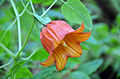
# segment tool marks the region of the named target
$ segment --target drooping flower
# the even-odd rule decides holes
[[[72,29],[72,27],[70,26],[65,22],[61,20],[57,20],[59,21],[53,21],[48,24],[45,25],[47,26],[43,28],[40,34],[40,39],[45,50],[49,53],[49,57],[48,58],[45,62],[41,63],[40,64],[47,67],[51,65],[55,62],[55,63],[57,70],[58,71],[62,70],[65,66],[67,62],[68,57],[77,57],[81,56],[82,52],[82,47],[81,49],[80,43],[87,40],[87,38],[88,40],[91,34],[91,32],[88,32],[82,33],[84,30],[84,26],[83,22],[82,25],[76,30]]]

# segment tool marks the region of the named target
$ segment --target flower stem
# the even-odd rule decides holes
[[[21,38],[21,33],[20,20],[19,15],[15,5],[13,1],[14,0],[10,0],[11,3],[15,13],[17,21],[18,29],[18,34],[19,46],[19,52],[22,47]]]
[[[57,1],[58,0],[55,0],[50,6],[41,16],[42,17],[44,17],[46,14],[52,7]]]
[[[44,19],[40,16],[38,14],[34,13],[33,16],[39,21],[43,24],[46,25],[48,23],[50,23]]]
[[[15,56],[9,49],[0,42],[0,46],[5,50],[6,50],[8,54],[12,56],[14,59]]]
[[[12,63],[13,59],[12,58],[9,62],[1,66],[0,67],[1,68],[2,68]]]
[[[20,58],[23,60],[29,60],[36,52],[35,50],[29,57],[25,58]]]
[[[22,16],[24,13],[26,9],[29,4],[29,1],[26,5],[26,7],[24,4],[22,0],[21,1],[22,5],[23,3],[24,9],[19,15],[20,16]]]
[[[37,15],[39,14],[33,13],[33,15],[39,22],[41,22],[41,24],[45,25],[49,23],[50,21],[47,20],[41,17],[44,17],[47,13],[57,1],[58,0],[55,0],[45,12],[43,12],[43,13],[41,16]]]
[[[29,0],[31,5],[31,7],[33,11],[34,14],[35,12],[35,11],[34,7],[32,3],[32,0]]]
[[[66,2],[63,0],[59,0],[64,3]]]
[[[33,24],[31,26],[26,38],[24,42],[23,46],[20,51],[17,51],[19,52],[15,55],[18,57],[24,48],[29,38],[31,32],[35,23],[35,21],[33,21]]]
[[[25,46],[29,38],[31,32],[35,23],[35,20],[31,26],[26,38],[24,42],[23,46],[22,48],[21,41],[21,34],[20,25],[20,21],[19,16],[21,16],[21,14],[19,15],[15,6],[13,0],[10,0],[16,15],[18,25],[18,29],[19,43],[19,50],[17,54],[16,55],[17,58],[21,53]],[[42,17],[46,15],[46,14],[57,1],[58,0],[55,0],[50,6],[41,16]],[[30,0],[31,8],[32,6],[33,13],[31,13],[29,14],[33,15],[35,14],[35,10],[31,0]],[[29,59],[33,54],[34,56],[34,53],[32,54],[28,57],[27,58],[23,58],[21,59],[26,60]],[[27,9],[24,5],[23,1],[21,0],[22,3],[25,8],[26,12],[27,10]],[[29,13],[29,11],[27,12]]]
[[[21,0],[21,2],[25,10],[31,15],[33,14],[27,9],[27,5],[26,7],[23,1],[24,0]]]
[[[8,27],[2,36],[0,40],[2,40],[6,34],[9,29],[15,24],[16,20],[16,18],[12,23],[12,25],[11,23],[9,27],[8,25]]]

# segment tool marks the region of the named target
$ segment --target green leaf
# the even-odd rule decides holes
[[[110,67],[110,63],[111,64],[113,59],[111,58],[113,57],[108,57],[103,64],[100,70],[102,72],[104,72],[108,67],[109,65]]]
[[[41,3],[43,5],[49,5],[55,0],[32,0],[32,3]],[[25,0],[28,1],[30,0]]]
[[[113,48],[113,50],[111,51],[113,55],[118,56],[120,57],[120,53],[118,52],[120,52],[120,48],[119,47],[117,48]]]
[[[22,67],[16,72],[15,77],[18,78],[28,78],[33,77],[33,76],[29,69],[25,67]]]
[[[41,4],[44,6],[47,6],[52,4],[54,0],[41,0]]]
[[[11,32],[9,31],[5,32],[7,33],[5,34],[4,35],[5,31],[0,31],[0,42],[7,47],[8,47],[8,46],[10,42],[11,36]],[[3,48],[0,47],[0,53],[4,52],[3,51]]]
[[[117,75],[117,79],[119,79],[120,77],[120,70],[119,68]]]
[[[89,13],[87,9],[82,2],[79,1],[81,0],[67,0],[67,2],[64,2],[64,3],[61,8],[62,10],[62,12],[66,19],[72,22],[79,24],[81,24],[82,21],[84,23],[87,28],[88,26],[88,29],[92,28],[93,24],[92,26],[92,21]]]
[[[4,2],[6,0],[0,0],[0,7]]]
[[[119,13],[116,18],[118,29],[120,29],[120,13]]]
[[[47,14],[48,16],[52,18],[56,18],[56,17],[60,19],[63,19],[64,17],[61,12],[54,10],[51,9]]]
[[[22,66],[25,62],[26,61],[21,61],[17,63],[10,69],[10,73],[14,73],[18,71]]]
[[[33,79],[46,79],[46,77],[47,77],[53,73],[54,70],[55,72],[55,66],[51,66],[43,69],[32,78]]]
[[[98,45],[99,44],[97,40],[91,35],[89,39],[86,41],[91,44]]]
[[[100,24],[95,24],[94,28],[95,26],[95,36],[93,36],[97,39],[96,40],[104,41],[103,40],[107,39],[107,38],[109,34],[108,28],[109,26],[108,25],[103,23],[98,23]],[[102,31],[102,32],[101,33],[101,31]]]
[[[26,32],[28,32],[28,30],[32,24],[33,20],[33,17],[26,12],[21,16],[20,21],[21,19],[21,25],[22,29]],[[20,6],[21,6],[21,5],[20,4]],[[26,21],[27,21],[27,22],[26,23]]]
[[[2,10],[4,11],[0,10],[0,29],[2,25],[3,28],[3,25],[1,24],[6,24],[4,23],[9,22],[12,17],[12,15],[10,9],[6,9]]]
[[[32,60],[36,61],[37,60],[41,61],[48,58],[49,54],[46,52],[44,48],[42,48],[36,52],[31,58]]]
[[[67,63],[64,69],[66,70],[67,69],[74,69],[78,64],[79,63],[68,62]],[[67,71],[62,71],[65,72]]]
[[[68,61],[75,63],[81,63],[80,58],[78,57],[73,58],[69,57],[68,56]]]
[[[87,48],[89,47],[85,44],[82,43],[80,44],[83,50],[89,50],[91,48]]]
[[[120,56],[115,56],[115,60],[113,64],[113,67],[114,71],[118,71],[120,67]]]
[[[90,79],[88,75],[84,73],[79,71],[74,71],[76,72],[72,72],[70,75],[72,79]]]
[[[42,1],[40,0],[32,0],[32,3],[40,3]],[[26,0],[28,1],[30,0]]]
[[[25,31],[21,34],[23,35],[22,37],[23,37],[22,40],[23,41],[26,39],[24,37],[26,36],[23,36],[26,34],[27,34],[34,20],[34,18],[26,12],[21,16],[20,21],[21,19],[21,25],[22,31]],[[39,30],[34,24],[34,28],[32,30],[30,37],[31,40],[38,41],[38,39],[40,35],[39,36],[40,32]],[[26,21],[27,21],[27,22],[26,23]],[[25,34],[24,34],[24,33],[25,33]]]
[[[99,59],[92,61],[79,65],[81,66],[77,69],[80,70],[82,72],[86,73],[87,74],[91,74],[97,70],[102,64],[103,63],[103,59]]]

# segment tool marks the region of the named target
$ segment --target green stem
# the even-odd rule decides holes
[[[32,15],[38,19],[36,20],[38,20],[43,24],[45,25],[49,22],[42,18],[43,17],[47,14],[47,13],[57,1],[58,0],[55,0],[45,12],[40,16],[35,13],[35,10],[31,0],[30,1],[31,7],[33,11],[33,13],[29,12],[27,8],[25,6],[22,0],[21,1],[22,3],[27,12],[31,15]]]
[[[35,21],[34,21],[30,28],[30,29],[24,42],[23,46],[20,50],[16,55],[18,57],[24,48],[29,38],[31,32],[35,23]]]
[[[0,67],[1,68],[2,68],[12,63],[13,59],[11,59],[8,63],[1,66]]]
[[[36,19],[37,17],[37,20],[41,22],[41,23],[45,25],[49,23],[48,22],[40,16],[38,14],[34,13],[33,15]]]
[[[29,57],[25,58],[20,58],[23,60],[29,60],[36,52],[35,50]]]
[[[21,1],[22,5],[23,3],[24,9],[19,15],[20,16],[22,16],[24,13],[26,9],[29,4],[29,1],[26,5],[26,7],[24,4],[22,0]]]
[[[64,3],[66,2],[63,0],[59,0]]]
[[[58,0],[55,0],[45,12],[40,16],[38,14],[34,13],[33,14],[34,17],[36,17],[36,19],[40,22],[45,25],[49,23],[48,19],[47,21],[43,18],[41,17],[44,17],[47,13],[57,1]]]
[[[6,50],[8,54],[12,56],[14,59],[15,56],[9,49],[0,42],[0,46],[5,50]]]
[[[33,27],[35,23],[35,21],[34,21],[29,31],[24,43],[22,48],[20,49],[16,55],[18,57],[24,48],[27,42]],[[42,18],[45,14],[46,16],[46,14],[57,1],[58,0],[55,0],[51,5],[41,16]],[[32,15],[36,16],[35,15],[35,10],[31,0],[30,1],[30,3],[33,11]],[[30,58],[34,53],[32,54],[27,58],[21,58],[24,60],[25,59],[26,60]],[[22,4],[24,4],[23,2],[22,2],[21,0]],[[22,6],[26,7],[24,5]],[[27,9],[26,10],[27,12]],[[28,12],[29,12],[29,11],[28,10]]]
[[[34,7],[32,3],[32,0],[29,0],[33,11],[34,14],[35,12],[35,11]]]
[[[52,7],[57,1],[58,0],[55,0],[45,12],[40,16],[39,16],[36,14],[35,13],[34,7],[33,6],[31,0],[30,0],[31,6],[34,13],[33,14],[39,21],[40,19],[40,23],[42,21],[43,24],[46,24],[46,21],[41,17],[44,17],[46,14]],[[30,31],[29,31],[28,35],[22,49],[21,50],[21,51],[19,51],[17,55],[21,54],[19,53],[22,51],[27,42],[29,37]],[[23,60],[27,60],[31,58],[36,52],[36,51],[32,53],[29,57],[25,58],[20,58]],[[33,27],[32,25],[31,27]],[[34,23],[33,24],[34,26]]]
[[[44,17],[46,14],[52,7],[57,1],[58,0],[55,0],[50,6],[41,16],[42,17]]]
[[[25,10],[31,15],[33,14],[28,10],[23,1],[24,0],[21,0],[21,2]]]
[[[2,40],[6,34],[9,29],[15,24],[16,20],[16,18],[9,27],[8,25],[8,27],[2,36],[1,39]]]
[[[18,34],[19,46],[19,52],[22,47],[21,38],[21,33],[20,20],[19,15],[15,5],[13,1],[14,0],[10,0],[11,3],[15,13],[17,21],[18,29]]]

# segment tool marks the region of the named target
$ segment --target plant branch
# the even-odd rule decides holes
[[[29,0],[33,11],[34,14],[35,12],[35,11],[34,7],[32,3],[32,0]]]
[[[19,56],[22,51],[24,48],[29,38],[31,32],[35,23],[35,21],[33,21],[33,24],[31,26],[26,38],[24,42],[23,46],[20,51],[15,55],[18,56]]]
[[[50,6],[41,16],[42,17],[44,17],[46,14],[52,7],[57,1],[58,0],[55,0]]]
[[[33,27],[35,23],[35,21],[34,21],[30,28],[30,29],[24,42],[23,46],[18,52],[16,55],[17,56],[19,56],[22,51],[24,48],[28,40]],[[34,15],[35,14],[35,10],[31,0],[30,1],[31,6],[33,11],[33,13],[30,13],[25,6],[22,0],[21,1],[25,9],[29,14]],[[41,16],[42,18],[45,14],[46,16],[46,14],[57,1],[58,0],[55,0],[51,5]],[[31,54],[30,56],[34,54],[35,53]],[[24,59],[24,58],[23,57],[23,59]],[[28,58],[27,57],[27,59],[28,59]]]
[[[15,57],[15,55],[5,46],[0,42],[0,46],[5,50],[7,51],[7,53],[13,57]]]
[[[24,0],[21,0],[21,2],[25,10],[31,15],[33,14],[27,9],[27,5],[26,7],[23,1]]]
[[[29,60],[36,52],[35,50],[29,57],[25,58],[20,58],[23,60]]]
[[[8,27],[2,36],[1,39],[2,40],[9,29],[15,24],[16,20],[16,18],[12,23],[12,25],[11,23],[9,27],[8,25]]]
[[[41,16],[37,15],[39,14],[33,13],[32,15],[39,21],[43,24],[45,25],[49,23],[51,21],[46,20],[43,18],[41,17],[44,17],[47,13],[57,1],[58,0],[55,0],[49,7],[46,11],[45,10]]]
[[[0,67],[1,68],[2,68],[12,63],[13,59],[12,58],[9,62],[1,66]]]
[[[19,15],[20,16],[22,16],[24,13],[26,9],[29,4],[29,1],[26,5],[26,7],[24,4],[22,0],[21,1],[22,5],[23,3],[24,9]]]
[[[10,0],[11,3],[15,13],[17,21],[18,29],[18,34],[19,46],[19,52],[22,47],[21,38],[21,33],[20,20],[19,15],[15,5],[13,1],[14,0]]]
[[[59,0],[64,3],[66,2],[63,0]]]

